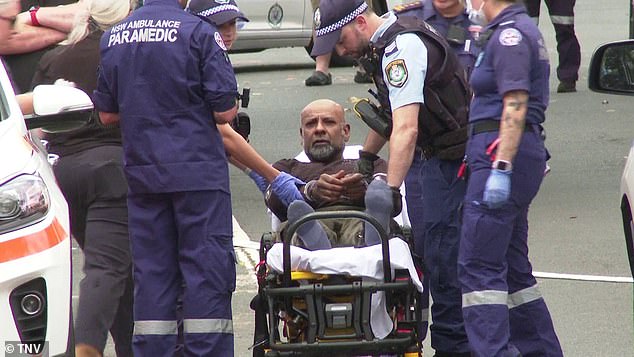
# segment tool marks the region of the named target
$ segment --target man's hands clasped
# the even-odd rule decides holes
[[[308,200],[317,201],[321,203],[330,203],[339,202],[343,203],[363,200],[367,186],[363,175],[359,173],[347,174],[342,170],[334,174],[321,174],[319,179],[312,181],[307,192]]]

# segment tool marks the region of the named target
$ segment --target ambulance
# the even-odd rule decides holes
[[[74,355],[71,298],[71,243],[68,207],[55,179],[50,162],[54,157],[48,154],[40,141],[28,130],[39,128],[45,131],[56,132],[74,129],[89,122],[92,111],[92,104],[89,97],[81,90],[68,86],[51,85],[39,86],[33,91],[33,105],[35,114],[23,116],[5,68],[0,61],[0,356],[29,354],[49,356]]]

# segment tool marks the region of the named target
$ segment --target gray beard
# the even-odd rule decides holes
[[[315,147],[311,147],[307,153],[308,158],[313,162],[318,162],[327,163],[333,161],[340,156],[343,151],[343,147],[337,148],[330,144],[326,145],[320,145]]]

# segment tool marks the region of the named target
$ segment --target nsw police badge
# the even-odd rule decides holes
[[[398,59],[391,62],[386,66],[385,70],[389,84],[395,87],[402,87],[405,83],[407,81],[408,75],[407,69],[405,63],[404,59]]]

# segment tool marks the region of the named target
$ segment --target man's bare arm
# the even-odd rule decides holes
[[[27,25],[21,25],[19,31],[14,30],[8,37],[6,41],[0,43],[0,55],[13,55],[27,53],[39,50],[55,44],[66,39],[67,34],[53,29],[41,27],[35,27]]]
[[[0,55],[11,55],[27,53],[39,50],[58,43],[66,39],[73,27],[75,15],[85,6],[82,2],[68,5],[52,7],[42,7],[37,11],[36,16],[39,26],[35,26],[28,11],[18,14],[8,37],[5,41],[0,42]]]
[[[17,21],[26,25],[43,27],[53,29],[61,32],[68,33],[73,29],[75,16],[81,11],[85,9],[85,4],[81,2],[66,5],[43,7],[39,8],[35,14],[38,24],[34,24],[31,20],[31,16],[28,11],[20,13]]]
[[[392,112],[393,124],[393,128],[389,144],[389,154],[387,178],[388,185],[395,187],[400,187],[404,180],[413,160],[418,132],[418,116],[420,104],[416,103],[412,103],[396,109]]]

